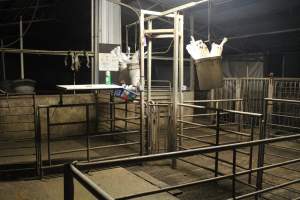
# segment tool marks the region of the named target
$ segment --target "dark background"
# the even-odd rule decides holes
[[[212,40],[219,42],[224,36],[232,38],[224,48],[224,57],[231,55],[242,55],[246,58],[254,55],[265,56],[265,76],[272,72],[275,76],[282,77],[282,61],[284,56],[285,64],[285,77],[300,77],[300,0],[212,0],[211,21]],[[24,48],[29,49],[58,50],[90,50],[90,25],[90,1],[82,0],[39,0],[33,23],[25,23],[31,20],[37,4],[37,0],[0,0],[0,38],[3,39],[5,45],[18,39],[19,29],[18,24],[19,16],[23,15],[24,28],[30,27],[24,38]],[[29,55],[25,54],[25,77],[37,81],[38,90],[54,90],[56,84],[73,84],[73,73],[64,66],[64,56]],[[208,30],[207,4],[205,4],[185,11],[185,28],[189,30],[189,16],[195,16],[195,38],[207,40]],[[142,8],[160,11],[165,10],[188,1],[182,0],[125,0],[124,2],[138,9]],[[7,79],[13,80],[20,78],[20,64],[19,55],[6,53],[5,58]],[[124,26],[138,19],[130,10],[122,7],[123,36],[125,31]],[[168,75],[171,68],[171,61],[155,61],[153,71],[162,70],[162,74]],[[77,75],[76,83],[90,83],[90,69],[82,68]],[[165,41],[154,42],[154,50],[163,51],[168,48],[170,41]],[[130,46],[134,46],[133,30],[130,30]],[[168,27],[164,22],[155,23],[155,27]],[[185,31],[186,43],[189,41],[190,35],[189,31]],[[18,42],[15,43],[11,48],[19,48]],[[159,76],[152,79],[161,79]],[[166,56],[172,56],[171,52]],[[123,47],[125,38],[123,37]],[[264,33],[259,35],[256,33]]]

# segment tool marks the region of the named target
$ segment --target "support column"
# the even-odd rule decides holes
[[[177,114],[178,94],[178,74],[179,54],[179,16],[177,12],[175,13],[174,22],[174,39],[173,58],[174,56],[173,65],[173,86],[172,111],[172,118],[171,116],[172,126],[171,131],[169,137],[169,151],[175,151],[177,150],[176,145],[177,147]],[[172,167],[175,168],[176,166],[176,159],[172,159]]]
[[[180,15],[179,20],[178,28],[179,32],[179,102],[182,103],[184,102],[183,90],[184,80],[184,50],[183,52],[184,46],[184,19],[183,15]],[[179,146],[182,146],[183,140],[183,123],[180,123],[180,133],[181,137],[179,139]],[[183,117],[184,113],[182,105],[179,110],[179,112],[180,120],[183,121]],[[177,118],[176,119],[177,121]]]
[[[144,27],[144,12],[145,11],[141,10],[140,17],[140,69],[141,67],[140,74],[140,155],[144,155],[145,142],[144,142],[146,138],[145,137],[144,131],[145,121],[145,111],[144,88],[145,83],[144,70],[144,46],[145,42]]]
[[[266,106],[266,112],[263,114],[267,115],[265,117],[265,123],[267,127],[269,122],[271,124],[272,124],[272,119],[273,105],[273,101],[268,101],[270,102],[267,102],[265,106]],[[268,82],[268,98],[271,98],[272,99],[274,95],[274,82],[273,78],[270,78]],[[271,125],[270,125],[268,133],[266,133],[269,137],[269,134],[272,134],[272,125]]]
[[[129,53],[128,51],[129,43],[129,36],[128,27],[126,24],[125,31],[126,45],[126,52]]]
[[[241,99],[241,81],[242,80],[238,79],[236,81],[236,86],[235,91],[236,89],[236,94],[235,98],[237,99]],[[243,116],[239,115],[235,115],[235,122],[239,124],[238,127],[238,131],[242,130],[241,129],[241,119],[243,122]],[[242,108],[242,105],[243,101],[236,101],[235,104],[235,108],[236,110],[240,110],[241,112]]]
[[[152,78],[152,41],[151,37],[149,37],[148,42],[148,49],[147,53],[148,51],[147,58],[147,100],[148,102],[151,101],[151,86],[152,82],[151,84]],[[149,20],[148,23],[148,30],[152,30],[152,20]]]
[[[94,25],[95,23],[94,30],[94,53],[95,51],[94,60],[94,82],[95,84],[99,83],[99,65],[98,67],[99,59],[99,13],[100,5],[98,0],[95,0],[94,3],[95,10],[94,13]]]
[[[193,91],[194,91],[195,85],[195,77],[194,70],[195,72],[194,67],[194,62],[191,56],[190,58],[190,90]],[[194,33],[194,17],[192,16],[190,16],[190,33],[192,37]]]
[[[74,200],[74,181],[71,169],[70,168],[70,164],[65,164],[64,167],[64,200]]]
[[[94,8],[95,10],[94,1],[95,0],[91,0],[91,51],[94,52],[95,52],[95,47],[94,49],[95,44],[95,40],[94,36],[95,37],[94,33],[95,33],[94,29],[95,25],[94,21],[95,15]],[[94,81],[95,75],[94,76],[95,69],[95,54],[91,60],[91,84],[95,83],[95,79]]]
[[[208,95],[209,95],[210,100],[212,100],[216,99],[216,91],[215,89],[211,89]],[[210,118],[211,123],[214,124],[214,122],[216,118],[213,114]],[[215,102],[210,102],[209,105],[212,109],[213,108],[215,107]],[[215,113],[216,115],[216,112],[212,111],[211,112],[211,113]]]

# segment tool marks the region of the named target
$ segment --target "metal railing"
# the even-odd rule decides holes
[[[138,120],[140,117],[130,117],[126,115],[127,113],[129,102],[99,102],[95,103],[67,104],[60,105],[38,106],[37,113],[37,121],[38,127],[36,144],[38,151],[39,174],[43,176],[43,169],[47,169],[55,167],[63,166],[64,163],[68,162],[67,154],[85,152],[86,156],[83,160],[88,162],[98,160],[118,158],[140,155],[139,151],[134,153],[113,155],[104,156],[104,155],[92,158],[91,155],[91,151],[94,151],[112,148],[125,147],[141,145],[140,138],[141,138],[138,124],[136,124],[137,128],[134,129],[128,125],[133,120]],[[53,113],[57,112],[61,109],[70,109],[75,107],[78,111],[81,107],[84,119],[80,120],[72,120],[71,122],[63,121],[56,122]],[[84,141],[83,147],[79,148],[73,148],[60,150],[53,151],[53,145],[57,142],[75,140],[76,138]],[[54,128],[56,127],[71,126],[75,125],[82,126],[80,127],[86,131],[84,133],[76,134],[65,134],[61,135],[55,134]],[[99,105],[106,106],[109,110],[106,119],[99,119],[94,112],[96,118],[92,121],[90,109],[101,106]],[[91,142],[98,138],[112,139],[117,138],[123,142],[105,144],[107,143],[91,145]],[[110,106],[120,105],[125,106],[125,117],[117,116],[115,112],[111,112]],[[43,134],[41,128],[41,116],[42,110],[44,110],[45,116],[45,126],[46,134]],[[43,159],[43,145],[46,141],[46,151],[47,160]],[[104,123],[110,128],[106,131],[97,124]],[[116,121],[124,122],[124,127],[116,126]],[[60,156],[60,162],[53,158],[55,156]],[[132,136],[136,136],[134,141],[128,136]],[[94,110],[99,112],[99,108]],[[56,160],[56,164],[52,162]],[[137,148],[141,149],[142,147]]]
[[[203,106],[199,106],[190,104],[179,104],[180,107],[204,110],[213,111],[215,112],[214,119],[214,123],[209,125],[196,121],[195,123],[195,118],[192,118],[192,122],[185,120],[184,121],[182,116],[178,121],[180,124],[180,130],[177,135],[179,139],[179,150],[187,150],[187,149],[203,147],[204,146],[200,146],[192,147],[190,145],[186,146],[184,144],[184,140],[195,141],[196,143],[215,146],[222,145],[220,141],[222,136],[231,135],[247,138],[247,141],[253,141],[254,139],[256,121],[259,125],[258,129],[259,133],[258,134],[260,139],[264,139],[263,132],[264,131],[262,128],[263,123],[262,119],[263,115],[259,113],[253,113],[234,110],[212,108]],[[206,157],[213,158],[215,162],[214,167],[215,176],[218,176],[219,172],[219,164],[220,162],[228,164],[228,161],[223,159],[219,158],[219,154],[217,151],[214,156],[209,155],[205,155]],[[242,131],[240,124],[234,124],[236,118],[240,118],[241,116],[250,118],[251,124],[247,133],[245,127]],[[201,131],[195,135],[186,134],[186,130],[197,129],[199,130],[199,128],[206,128],[211,129],[215,131],[215,133],[205,134],[207,135],[199,134]],[[237,152],[249,156],[248,163],[248,169],[251,169],[253,164],[253,147],[250,147],[249,152],[241,151]],[[232,121],[225,121],[225,123],[221,121],[221,117],[225,115],[233,115]],[[243,101],[240,99],[229,99],[228,102],[232,101],[234,102],[239,101]],[[214,102],[226,102],[226,100],[214,100]],[[214,138],[215,141],[205,140],[205,138]],[[251,173],[249,175],[248,182],[250,185],[251,181]],[[237,125],[237,131],[232,129]],[[189,127],[184,127],[184,125],[193,125]]]
[[[300,134],[294,135],[275,138],[271,138],[253,141],[231,144],[209,147],[173,152],[152,155],[105,161],[89,163],[74,162],[70,164],[66,164],[64,170],[64,200],[74,200],[74,178],[88,191],[98,199],[109,200],[120,199],[130,199],[165,192],[176,189],[207,183],[228,179],[232,179],[231,192],[232,199],[242,199],[254,196],[258,198],[264,193],[294,184],[299,183],[300,179],[296,179],[288,182],[267,188],[261,188],[264,171],[300,162],[300,158],[268,165],[256,166],[258,167],[241,171],[237,171],[237,149],[257,146],[261,149],[266,145],[286,141],[296,140],[300,139]],[[203,154],[220,152],[232,150],[232,156],[233,160],[232,165],[232,173],[230,174],[205,179],[157,189],[150,191],[117,198],[113,198],[110,194],[107,193],[87,177],[81,171],[111,167],[137,164],[149,161],[155,161],[165,159],[175,159],[181,157],[188,157]],[[243,175],[250,173],[257,173],[256,188],[254,192],[238,196],[237,197],[236,188],[237,177]],[[258,153],[258,159],[263,159],[263,154]]]
[[[225,78],[223,88],[215,89],[210,91],[206,96],[202,96],[202,98],[210,100],[217,99],[245,99],[241,105],[242,110],[250,112],[263,113],[264,105],[264,98],[285,99],[300,99],[300,78],[249,78]],[[277,110],[282,112],[288,114],[289,111],[294,110],[293,106],[289,106],[283,107],[277,107]],[[219,106],[221,108],[227,108],[229,103],[220,103]],[[297,125],[293,122],[286,122],[290,125],[294,126]],[[244,122],[249,124],[251,122]],[[202,92],[203,94],[206,92]]]
[[[267,117],[268,121],[267,122],[268,128],[270,135],[282,134],[288,134],[288,132],[299,132],[300,128],[300,100],[271,98],[265,98],[265,103],[268,111],[267,113]]]

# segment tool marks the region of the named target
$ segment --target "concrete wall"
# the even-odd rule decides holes
[[[34,110],[33,106],[34,102],[33,98],[30,96],[11,96],[7,97],[2,96],[0,99],[0,133],[2,138],[35,136],[33,131],[34,127],[34,118],[33,114]],[[86,121],[86,108],[81,106],[74,106],[76,107],[56,108],[49,108],[49,115],[50,123],[58,123],[69,122]],[[71,125],[62,125],[51,128],[51,132],[57,134],[57,136],[72,134],[81,134],[85,132],[86,128],[85,124],[73,124]],[[94,94],[67,94],[63,96],[64,104],[70,104],[95,103],[96,99]],[[34,97],[36,106],[49,105],[55,105],[59,104],[59,95],[38,95]],[[98,109],[99,121],[111,118],[110,117],[110,112],[109,105],[104,105],[100,104]],[[46,116],[46,108],[40,108],[40,118],[42,134],[44,137],[47,132],[46,125],[47,121]],[[96,109],[94,105],[90,105],[89,108],[90,130],[95,132],[95,123]],[[128,107],[129,112],[127,117],[135,117],[140,115],[133,113],[134,112],[139,113],[139,105],[130,103]],[[164,100],[157,100],[161,102],[171,101],[170,93],[155,93],[157,99],[162,99]],[[109,102],[109,93],[101,92],[97,97],[97,102]],[[102,123],[98,123],[98,130],[109,130],[110,126],[110,122],[106,122]],[[125,118],[125,112],[121,110],[115,109],[115,117]],[[194,92],[185,92],[184,100],[192,100],[194,97]],[[128,124],[128,128],[137,128],[139,127],[133,123],[138,123],[139,123],[139,120],[130,120],[133,122]],[[124,127],[125,123],[121,121],[116,121],[116,127]],[[184,109],[184,114],[190,114],[194,111],[190,109]],[[125,109],[125,104],[120,105],[116,105],[116,108]],[[162,119],[161,125],[165,126],[164,120]],[[6,131],[18,131],[20,132],[11,133]],[[118,98],[114,98],[117,102],[121,102]]]

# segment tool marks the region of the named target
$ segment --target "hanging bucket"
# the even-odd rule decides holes
[[[207,90],[224,87],[223,86],[223,72],[221,64],[221,56],[217,56],[219,57],[211,57],[200,59],[195,61],[195,66],[197,74],[199,85],[199,89],[202,90]]]
[[[119,66],[118,76],[118,80],[120,84],[128,84],[130,80],[129,79],[129,72],[127,66],[127,64],[125,63],[120,63]]]
[[[136,86],[138,86],[140,81],[140,67],[139,63],[130,63],[132,64],[128,64],[129,75],[130,79],[131,85]]]

